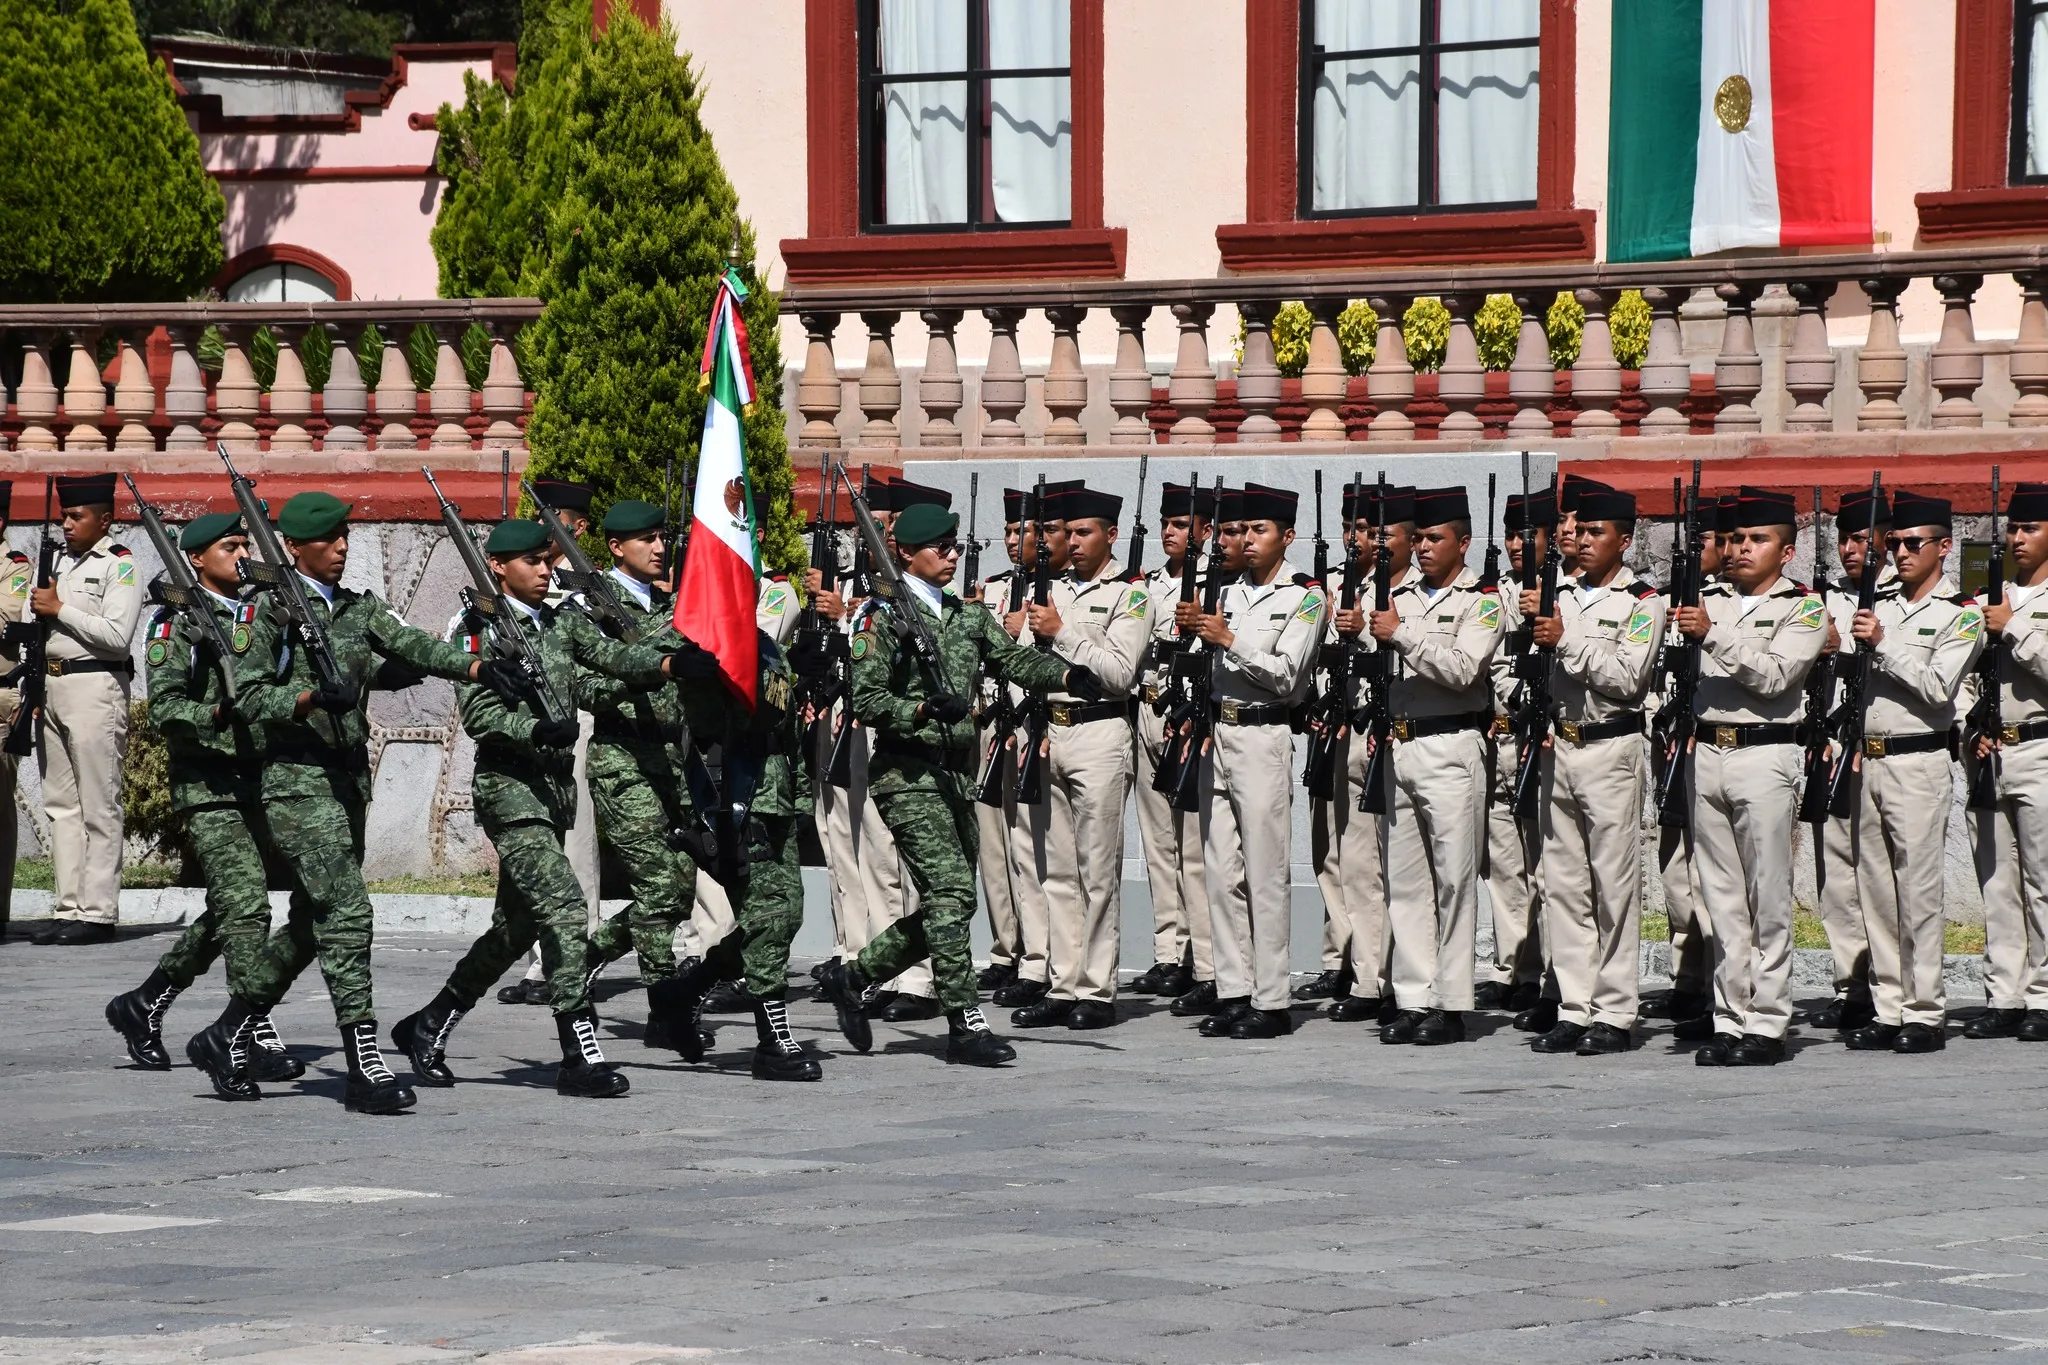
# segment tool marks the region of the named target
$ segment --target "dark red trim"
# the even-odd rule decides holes
[[[783,239],[780,245],[788,283],[800,285],[1038,279],[1122,278],[1128,237],[1123,227],[975,233],[876,234],[828,239]]]
[[[652,31],[659,31],[661,19],[661,0],[626,0],[625,7],[637,15],[643,24]],[[613,0],[594,0],[593,7],[594,30],[601,33],[606,29],[613,6]]]
[[[226,263],[215,279],[214,287],[224,293],[231,284],[253,270],[272,264],[296,264],[320,274],[336,287],[336,301],[346,301],[352,298],[352,280],[346,269],[330,258],[309,249],[289,244],[266,244],[241,252]]]
[[[1576,0],[1543,0],[1539,42],[1540,90],[1538,166],[1538,209],[1565,210],[1574,205],[1576,113]]]
[[[2012,113],[2013,0],[1957,0],[1956,11],[1952,148],[1952,189],[1963,191],[2006,187],[2008,177],[2008,143]]]
[[[1337,219],[1221,225],[1215,230],[1223,268],[1235,272],[1365,269],[1402,265],[1589,260],[1593,258],[1595,215],[1592,210],[1536,210],[1493,213]]]
[[[852,0],[806,0],[805,25],[808,219],[807,232],[812,239],[851,237],[858,233],[858,61],[857,18]],[[786,257],[790,243],[782,244]]]
[[[1246,220],[1250,223],[1280,223],[1294,220],[1297,200],[1297,136],[1300,0],[1249,0],[1246,11],[1247,105]]]
[[[432,164],[417,165],[224,167],[208,169],[207,174],[222,182],[420,180],[438,176]]]
[[[1919,212],[1919,238],[1924,245],[1998,236],[2040,236],[2048,232],[2048,186],[2026,186],[1923,193],[1914,196]]]
[[[1078,231],[1103,227],[1104,57],[1104,0],[1070,0],[1070,114],[1072,129],[1070,204],[1070,227]],[[1117,274],[1121,274],[1121,252],[1119,248]]]

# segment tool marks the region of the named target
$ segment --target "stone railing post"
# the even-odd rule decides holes
[[[435,373],[429,395],[429,411],[438,422],[431,436],[430,449],[437,452],[468,451],[471,437],[464,423],[470,415],[472,391],[459,347],[468,329],[468,322],[435,322],[431,327],[437,346]]]
[[[137,344],[135,334],[123,333],[118,336],[118,377],[114,392],[114,407],[123,422],[114,443],[116,450],[146,452],[155,450],[155,439],[147,425],[155,410],[155,389],[150,377],[146,358]],[[146,346],[147,328],[141,334]]]
[[[1721,404],[1715,420],[1715,434],[1758,434],[1761,430],[1761,415],[1752,404],[1762,387],[1762,360],[1755,343],[1753,307],[1761,289],[1753,284],[1726,284],[1716,288],[1727,307],[1722,342],[1715,368],[1715,386]]]
[[[1786,358],[1786,386],[1796,403],[1787,417],[1788,432],[1824,432],[1832,429],[1832,417],[1828,404],[1835,380],[1835,359],[1828,342],[1825,309],[1836,287],[1833,280],[1801,280],[1788,283],[1788,291],[1799,305]]]
[[[299,353],[299,346],[307,330],[303,323],[280,324],[270,327],[277,344],[277,363],[271,390],[270,415],[277,424],[271,435],[270,448],[274,453],[310,453],[313,441],[305,426],[312,414],[312,393]]]
[[[1544,317],[1551,299],[1536,291],[1525,290],[1512,295],[1521,315],[1515,355],[1509,368],[1509,393],[1516,410],[1508,425],[1508,434],[1518,439],[1546,439],[1554,433],[1548,408],[1555,395],[1555,368],[1551,359]]]
[[[1485,396],[1485,371],[1479,356],[1473,318],[1486,297],[1482,294],[1461,291],[1444,295],[1442,300],[1450,317],[1445,359],[1438,372],[1438,392],[1448,411],[1439,428],[1440,437],[1469,439],[1484,437],[1485,429],[1475,410]]]
[[[1144,330],[1153,305],[1114,305],[1110,310],[1118,326],[1118,339],[1115,359],[1109,378],[1109,402],[1117,417],[1110,433],[1110,444],[1151,444],[1154,437],[1144,415],[1152,403],[1152,377],[1146,360]]]
[[[858,387],[858,402],[867,419],[857,437],[856,445],[860,447],[894,447],[902,443],[896,417],[901,407],[902,388],[892,349],[893,331],[901,313],[891,310],[860,313],[869,333],[867,356]]]
[[[1087,401],[1087,378],[1082,368],[1078,332],[1089,311],[1086,306],[1048,307],[1046,314],[1054,332],[1047,371],[1043,384],[1044,403],[1051,416],[1044,437],[1046,445],[1081,445],[1086,443],[1086,433],[1079,419]]]
[[[368,448],[368,438],[362,428],[368,414],[368,392],[361,372],[357,349],[364,330],[361,324],[321,323],[329,344],[331,358],[329,376],[322,390],[322,412],[328,428],[322,438],[322,450],[358,451]]]
[[[222,322],[216,329],[221,336],[223,349],[221,370],[215,385],[215,410],[220,423],[215,439],[228,444],[231,453],[242,454],[259,450],[258,433],[254,424],[260,412],[260,387],[247,353],[247,344],[254,330],[248,325]]]
[[[375,410],[380,427],[376,442],[377,450],[417,450],[420,445],[409,424],[417,414],[417,390],[411,371],[402,324],[393,323],[379,328],[382,345],[379,379],[374,395]]]
[[[203,372],[194,350],[201,328],[187,324],[173,324],[166,327],[170,354],[168,375],[164,393],[165,413],[171,424],[164,446],[165,451],[191,452],[207,449],[202,427],[207,412],[207,398]]]
[[[1342,298],[1315,297],[1305,301],[1312,319],[1307,358],[1301,377],[1302,399],[1309,409],[1300,433],[1301,442],[1313,444],[1344,443],[1348,434],[1340,411],[1347,395],[1348,378],[1335,325],[1348,301]]]
[[[1857,382],[1863,398],[1857,417],[1858,430],[1903,431],[1907,426],[1907,413],[1898,400],[1909,382],[1908,359],[1900,341],[1896,302],[1909,282],[1906,278],[1880,276],[1859,281],[1870,302],[1868,335],[1857,361]]]
[[[1975,339],[1971,309],[1973,298],[1982,281],[1981,275],[1945,275],[1935,277],[1934,284],[1943,297],[1945,310],[1941,332],[1927,363],[1930,382],[1943,396],[1933,413],[1932,424],[1935,429],[1980,428],[1983,413],[1972,397],[1983,382],[1983,355]]]
[[[1026,403],[1026,375],[1023,371],[1015,333],[1025,311],[1021,308],[994,306],[981,310],[991,329],[991,340],[980,389],[981,403],[985,416],[981,443],[990,446],[1024,446],[1025,434],[1018,418]]]
[[[805,365],[798,382],[797,406],[807,419],[799,437],[799,446],[807,448],[837,448],[842,443],[836,421],[841,408],[842,394],[832,342],[841,316],[836,313],[807,312],[799,316],[807,336]]]
[[[1683,299],[1680,291],[1651,287],[1642,291],[1652,316],[1645,357],[1639,373],[1639,389],[1650,409],[1638,424],[1641,436],[1682,436],[1688,434],[1691,424],[1679,407],[1690,394],[1690,367],[1683,353],[1678,308]]]
[[[22,342],[22,373],[16,392],[16,413],[23,426],[16,441],[16,449],[50,451],[58,448],[58,440],[53,428],[58,411],[59,396],[49,359],[51,340],[49,333],[39,330],[27,330],[16,334]]]
[[[516,452],[524,449],[524,437],[517,423],[525,408],[525,383],[519,371],[513,344],[520,330],[517,322],[494,320],[486,324],[491,336],[490,360],[482,388],[482,412],[489,421],[482,442],[484,449],[504,449]]]
[[[956,417],[964,402],[964,386],[958,366],[955,331],[963,315],[961,310],[927,310],[919,315],[928,328],[926,360],[917,385],[918,403],[925,415],[925,422],[919,434],[918,446],[959,448],[964,442]]]
[[[1585,313],[1580,356],[1573,368],[1572,393],[1582,408],[1571,423],[1573,437],[1602,437],[1619,435],[1620,421],[1612,410],[1621,393],[1621,368],[1613,352],[1608,313],[1616,295],[1616,291],[1587,288],[1574,292]]]
[[[66,451],[105,451],[109,446],[99,424],[105,419],[107,396],[96,354],[100,329],[80,327],[70,330],[70,368],[63,396],[65,414],[71,425],[63,443]]]
[[[1179,414],[1169,434],[1173,443],[1213,443],[1215,429],[1206,416],[1217,400],[1216,378],[1209,352],[1206,328],[1215,308],[1211,302],[1173,304],[1171,308],[1180,332],[1175,366],[1169,378],[1169,401]]]
[[[1408,440],[1414,437],[1414,424],[1405,409],[1415,396],[1415,374],[1407,355],[1401,323],[1407,300],[1383,295],[1368,299],[1379,320],[1373,361],[1367,372],[1368,395],[1377,410],[1368,427],[1367,440]]]
[[[2009,424],[2016,428],[2036,428],[2048,426],[2048,302],[2044,302],[2044,286],[2048,286],[2048,276],[2037,271],[2018,276],[2024,295],[2017,337],[2010,353],[2009,365],[2012,381],[2020,394],[2009,413]]]
[[[1277,309],[1271,302],[1239,303],[1238,309],[1245,326],[1242,360],[1236,369],[1237,403],[1247,411],[1236,433],[1240,442],[1280,440],[1281,429],[1273,414],[1281,398],[1281,377],[1277,367],[1271,333],[1271,322]]]

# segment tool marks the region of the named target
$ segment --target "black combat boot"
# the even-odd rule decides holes
[[[705,1010],[712,1013],[751,1013],[753,1004],[752,998],[739,981],[719,981],[714,983],[706,995]]]
[[[261,1082],[280,1082],[296,1080],[305,1075],[305,1064],[287,1051],[273,1025],[267,1010],[252,1016],[250,1021],[248,1066],[250,1079]]]
[[[427,1007],[403,1019],[392,1029],[390,1037],[394,1047],[406,1054],[420,1083],[436,1087],[452,1087],[458,1079],[445,1062],[445,1049],[454,1027],[467,1013],[445,986]]]
[[[1013,1047],[990,1030],[978,1006],[971,1006],[965,1009],[948,1011],[949,1031],[946,1059],[949,1064],[962,1064],[986,1067],[996,1067],[1015,1060],[1016,1054]]]
[[[629,1079],[605,1061],[597,1040],[597,1017],[593,1008],[587,1005],[580,1010],[555,1016],[563,1058],[555,1085],[559,1094],[588,1098],[607,1098],[625,1095],[630,1087]]]
[[[416,1105],[416,1093],[397,1079],[384,1060],[377,1039],[376,1021],[372,1019],[341,1026],[341,1033],[348,1074],[344,1097],[345,1108],[352,1112],[382,1115],[399,1113]]]
[[[206,1072],[219,1098],[232,1101],[260,1100],[261,1093],[248,1075],[248,1044],[250,1021],[257,1011],[239,998],[231,996],[228,1007],[216,1022],[190,1039],[186,1046],[186,1054],[193,1065]]]
[[[169,1006],[181,992],[159,968],[138,988],[114,997],[106,1006],[105,1017],[109,1025],[122,1035],[131,1060],[140,1068],[160,1071],[172,1069],[172,1062],[161,1039],[161,1022]]]
[[[1201,1018],[1216,1012],[1219,999],[1214,981],[1198,982],[1187,991],[1175,998],[1169,1008],[1169,1012],[1173,1017],[1190,1018]]]
[[[834,1006],[840,1031],[856,1052],[865,1053],[871,1050],[873,1041],[871,1025],[863,1010],[868,984],[855,964],[850,962],[829,963],[820,978],[818,988],[820,995]]]
[[[771,1000],[756,1000],[753,1006],[757,1030],[757,1043],[752,1062],[752,1074],[755,1079],[775,1081],[819,1081],[823,1073],[817,1061],[808,1056],[790,1032],[785,1001],[779,998]]]
[[[689,1063],[700,1063],[706,1050],[701,1020],[706,1008],[706,997],[716,983],[716,969],[704,959],[692,957],[679,964],[673,976],[648,986],[649,1030],[660,1028],[669,1044]]]

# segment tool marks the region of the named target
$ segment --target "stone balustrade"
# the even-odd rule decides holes
[[[534,298],[294,304],[199,303],[0,307],[0,373],[8,384],[0,444],[13,467],[66,466],[79,462],[173,468],[181,455],[207,457],[218,440],[237,453],[263,452],[265,467],[413,468],[424,450],[438,464],[459,464],[470,451],[496,467],[508,451],[524,467],[524,429],[530,398],[514,358],[513,338],[542,311]],[[403,348],[421,325],[431,330],[437,351],[430,384],[420,387]],[[461,352],[466,335],[479,325],[489,337],[489,361],[481,385],[472,387]],[[260,386],[250,352],[260,328],[275,342],[275,371],[267,392]],[[321,331],[330,357],[325,384],[316,392],[307,376],[308,336]],[[357,351],[372,326],[383,347],[374,392],[365,381]],[[220,348],[217,372],[202,366],[199,348],[209,332]]]
[[[1669,455],[1675,439],[1708,456],[1785,450],[1785,438],[1811,438],[1837,452],[1964,447],[2047,448],[2048,362],[2048,247],[1940,251],[1208,279],[792,288],[780,300],[807,336],[790,431],[800,447],[914,448],[918,460],[958,458],[968,448],[1096,448],[1160,443],[1286,446],[1290,455],[1354,445],[1392,451],[1418,439],[1470,446],[1571,443],[1576,456]],[[1403,345],[1402,316],[1420,298],[1439,299],[1450,321],[1435,373],[1417,374]],[[1585,312],[1580,353],[1569,371],[1554,370],[1542,317],[1559,291],[1572,293]],[[1509,363],[1482,364],[1477,317],[1488,296],[1508,294],[1522,312]],[[1609,312],[1627,290],[1640,290],[1650,316],[1645,352],[1633,371],[1617,360]],[[1350,301],[1366,300],[1378,317],[1377,348],[1363,375],[1348,375],[1337,329]],[[1276,313],[1287,302],[1305,303],[1312,321],[1300,374],[1282,381],[1271,331]],[[1899,299],[1916,283],[1939,297],[1939,336],[1902,344]],[[869,338],[856,387],[842,370],[833,344],[843,319],[856,314]],[[2006,342],[1980,343],[1974,314],[1987,278],[1998,282]],[[1017,337],[1036,313],[1053,337],[1042,372],[1026,374]],[[899,365],[894,350],[911,317],[928,329],[923,366]],[[978,372],[961,350],[962,320],[978,314],[989,342]],[[1105,342],[1114,321],[1113,358],[1085,365],[1078,339],[1086,321]],[[1145,343],[1165,313],[1177,331],[1170,372]],[[1987,421],[1987,354],[1997,358],[1995,413]],[[1240,324],[1238,347],[1212,321],[1233,312]]]

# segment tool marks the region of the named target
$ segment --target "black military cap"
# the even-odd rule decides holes
[[[1460,485],[1442,488],[1417,490],[1414,494],[1414,522],[1419,527],[1444,525],[1453,521],[1470,519],[1469,499],[1465,488]]]
[[[1793,498],[1784,492],[1743,485],[1734,497],[1730,530],[1775,526],[1796,527],[1798,514]]]
[[[1633,522],[1637,514],[1636,500],[1633,494],[1603,486],[1597,489],[1582,490],[1576,514],[1578,522],[1602,521]]]
[[[1901,528],[1930,526],[1937,527],[1946,532],[1952,530],[1952,508],[1949,500],[1924,496],[1907,490],[1899,490],[1893,497],[1893,524]]]
[[[2048,521],[2048,483],[2023,482],[2016,485],[2011,493],[2005,515],[2012,521],[2033,522]]]
[[[1295,523],[1300,495],[1293,490],[1276,488],[1248,481],[1243,492],[1243,520],[1266,520],[1290,527]]]

